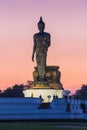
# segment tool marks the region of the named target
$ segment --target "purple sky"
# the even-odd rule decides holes
[[[62,74],[61,81],[64,86],[65,89],[69,89],[73,91],[81,87],[82,84],[86,84],[87,82],[87,0],[0,0],[0,57],[1,61],[0,72],[0,88],[3,89],[7,87],[9,87],[17,83],[19,84],[22,83],[26,83],[27,80],[32,80],[32,74],[33,68],[36,64],[37,63],[32,63],[31,59],[33,43],[33,34],[38,32],[37,25],[38,20],[39,22],[39,17],[42,16],[45,23],[46,23],[46,27],[45,31],[49,32],[51,35],[51,46],[48,51],[48,56],[47,61],[48,65],[55,65],[60,66],[60,70]]]

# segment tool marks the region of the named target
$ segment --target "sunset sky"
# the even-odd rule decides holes
[[[33,44],[33,34],[37,33],[38,31],[37,24],[39,20],[40,16],[42,16],[44,21],[46,25],[45,31],[50,33],[51,35],[51,45],[48,51],[47,62],[48,65],[53,65],[60,66],[61,75],[61,81],[65,89],[68,89],[74,92],[76,90],[80,88],[82,84],[87,84],[87,0],[0,0],[0,89],[5,89],[8,87],[10,87],[15,84],[19,84],[24,83],[25,85],[28,80],[33,80],[32,73],[36,64],[36,62],[32,63],[31,59]]]

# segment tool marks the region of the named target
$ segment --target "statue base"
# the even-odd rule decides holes
[[[34,82],[28,90],[24,90],[23,92],[24,92],[25,97],[35,97],[42,98],[43,100],[43,102],[50,102],[52,101],[54,96],[58,97],[59,98],[63,98],[64,96],[68,96],[70,92],[71,91],[64,90],[62,85],[60,81],[61,74],[59,70],[58,71],[59,67],[57,66],[47,66],[46,69],[45,77],[44,81],[40,81],[37,79],[40,79],[38,75],[37,67],[35,67],[35,71],[33,73]]]
[[[59,67],[60,66],[46,66],[46,71],[44,81],[39,81],[38,78],[39,80],[38,70],[37,72],[37,67],[35,67],[35,71],[33,72],[33,76],[34,82],[31,87],[32,89],[35,88],[48,88],[61,90],[62,89],[63,91],[63,87],[60,81],[61,74],[59,70],[58,71]]]
[[[49,82],[43,81],[44,82],[38,81],[36,82],[34,82],[31,86],[31,88],[35,89],[34,88],[40,89],[41,88],[50,88],[49,84],[47,83]]]
[[[35,88],[31,89],[33,88],[29,89],[23,91],[25,97],[38,98],[42,98],[43,102],[51,102],[53,99],[55,95],[57,98],[64,98],[65,96],[68,97],[68,96],[70,92],[71,91],[65,90],[60,90],[48,88],[44,88],[42,87],[40,88],[36,87],[38,88]]]

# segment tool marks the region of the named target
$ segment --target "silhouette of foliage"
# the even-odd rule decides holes
[[[17,84],[13,86],[8,88],[5,90],[4,91],[0,90],[0,97],[24,97],[23,89],[24,90],[29,89],[33,82],[33,81],[28,80],[27,83],[27,85],[20,84],[22,85],[17,85]]]
[[[82,99],[87,100],[87,85],[85,85],[83,84],[81,88],[82,89],[80,89],[76,91],[75,95],[72,96],[76,99]]]
[[[26,84],[24,89],[29,89],[30,87],[33,83],[33,81],[28,80],[27,82],[27,86]]]
[[[25,86],[22,84],[20,85],[15,85],[12,87],[7,88],[7,89],[2,92],[0,92],[0,97],[24,97],[23,91]]]

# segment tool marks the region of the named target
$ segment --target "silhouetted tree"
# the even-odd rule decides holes
[[[0,93],[0,97],[24,97],[23,91],[25,86],[22,84],[20,85],[15,85],[11,88],[12,87],[7,88],[7,89]]]
[[[26,87],[25,85],[26,89],[27,89],[31,88],[30,87],[33,83],[33,81],[28,80],[27,83]]]
[[[77,90],[75,94],[75,95],[72,96],[76,99],[83,99],[87,100],[87,85],[85,85],[83,84],[81,88],[82,89]]]
[[[20,84],[22,85],[17,85],[17,84],[13,86],[8,88],[5,90],[4,91],[0,90],[0,97],[24,97],[23,89],[24,90],[29,89],[33,82],[33,81],[28,80],[27,83],[27,85]]]

